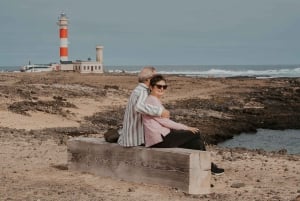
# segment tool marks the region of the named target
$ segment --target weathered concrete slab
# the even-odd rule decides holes
[[[72,139],[67,142],[69,156],[68,161],[69,169],[84,172],[90,173],[101,176],[106,176],[133,182],[155,184],[173,187],[177,188],[190,194],[206,194],[210,192],[211,164],[211,159],[210,152],[193,150],[178,148],[154,148],[136,147],[126,148],[114,143],[107,143],[101,138],[85,138],[81,137]]]

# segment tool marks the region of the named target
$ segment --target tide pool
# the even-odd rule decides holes
[[[276,130],[262,129],[258,129],[256,133],[248,134],[250,133],[243,133],[237,136],[234,136],[234,138],[218,144],[220,145],[218,146],[232,148],[239,147],[243,147],[249,149],[262,149],[266,151],[277,151],[281,149],[286,149],[289,154],[300,154],[300,130],[294,130],[290,129],[286,130]]]

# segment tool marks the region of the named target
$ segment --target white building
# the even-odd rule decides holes
[[[59,71],[74,71],[74,69],[73,62],[71,61],[61,61]]]
[[[82,73],[102,73],[104,72],[103,65],[103,46],[96,46],[96,61],[92,61],[89,59],[88,61],[76,60],[75,62],[69,61],[61,61],[61,63],[58,70],[61,71],[72,71]]]
[[[103,46],[96,46],[96,61],[79,61],[73,62],[73,68],[75,72],[86,73],[102,73],[104,72],[103,67]]]
[[[75,72],[86,73],[103,73],[103,65],[101,63],[93,61],[75,61],[77,62],[73,62],[73,68]]]

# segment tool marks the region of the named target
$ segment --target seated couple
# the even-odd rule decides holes
[[[204,143],[199,132],[199,128],[190,127],[183,124],[177,123],[169,119],[169,111],[164,108],[160,100],[167,88],[166,79],[161,75],[156,74],[156,71],[154,67],[144,67],[139,74],[139,84],[133,91],[129,99],[125,112],[123,124],[123,128],[119,130],[119,135],[118,143],[122,146],[129,147],[134,146],[145,145],[146,147],[167,148],[179,147],[182,148],[200,150],[206,150]],[[213,174],[222,174],[225,170],[217,167],[213,162],[211,165],[211,170]]]

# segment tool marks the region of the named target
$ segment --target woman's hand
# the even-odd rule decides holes
[[[168,110],[164,109],[163,110],[163,111],[161,115],[162,118],[170,118],[170,112]]]
[[[194,127],[188,127],[188,130],[194,133],[195,134],[199,132],[199,129]]]

